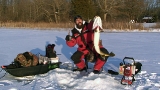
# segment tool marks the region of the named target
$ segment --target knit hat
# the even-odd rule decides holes
[[[75,23],[76,19],[81,19],[83,18],[79,15],[78,15],[74,17],[74,21]]]

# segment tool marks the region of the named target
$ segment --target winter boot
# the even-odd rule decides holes
[[[79,72],[86,70],[87,72],[87,68],[85,66],[83,69],[77,68],[72,70],[75,71],[81,71]]]
[[[94,70],[93,73],[96,74],[100,74],[100,71],[98,70]]]

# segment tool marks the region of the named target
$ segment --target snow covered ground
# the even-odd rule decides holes
[[[125,86],[120,84],[121,76],[112,76],[108,74],[103,71],[102,74],[96,75],[91,73],[87,76],[83,76],[77,72],[73,72],[69,70],[62,69],[58,69],[52,70],[45,74],[35,76],[26,78],[27,77],[17,78],[7,74],[4,77],[0,79],[0,90],[60,90],[64,89],[69,90],[81,89],[108,90],[160,90],[160,70],[159,72],[160,64],[160,35],[159,30],[155,30],[148,32],[139,32],[135,30],[135,32],[115,32],[101,33],[101,38],[103,42],[104,47],[108,49],[108,51],[113,52],[117,55],[116,56],[108,59],[108,62],[104,65],[104,70],[112,69],[118,71],[118,67],[120,62],[122,61],[125,56],[132,57],[137,61],[143,64],[141,72],[135,76],[136,80],[132,86]],[[58,32],[57,29],[49,30],[44,30],[22,29],[10,29],[0,28],[0,65],[7,65],[11,63],[18,53],[22,53],[26,51],[30,51],[35,54],[39,53],[43,55],[45,54],[45,46],[50,43],[56,44],[55,50],[56,50],[58,54],[62,54],[59,56],[61,62],[68,62],[72,63],[70,56],[76,51],[76,47],[70,48],[66,46],[64,38],[68,33],[68,28],[66,32],[63,28]],[[3,76],[5,72],[1,70],[0,76]],[[88,66],[93,67],[92,62]]]

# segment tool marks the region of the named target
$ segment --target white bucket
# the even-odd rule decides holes
[[[49,59],[51,63],[55,63],[59,62],[59,57],[55,57],[57,58],[47,58]]]
[[[43,64],[47,64],[49,60],[48,61],[48,57],[44,57],[44,59]]]
[[[39,55],[39,64],[47,64],[49,60],[48,61],[48,57],[43,56]]]
[[[44,56],[39,55],[39,64],[42,64],[44,61]]]

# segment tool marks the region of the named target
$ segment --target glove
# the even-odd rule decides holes
[[[71,36],[69,35],[67,35],[65,39],[66,41],[70,41],[71,40]]]
[[[109,55],[110,57],[114,57],[116,55],[112,52],[110,52]]]

